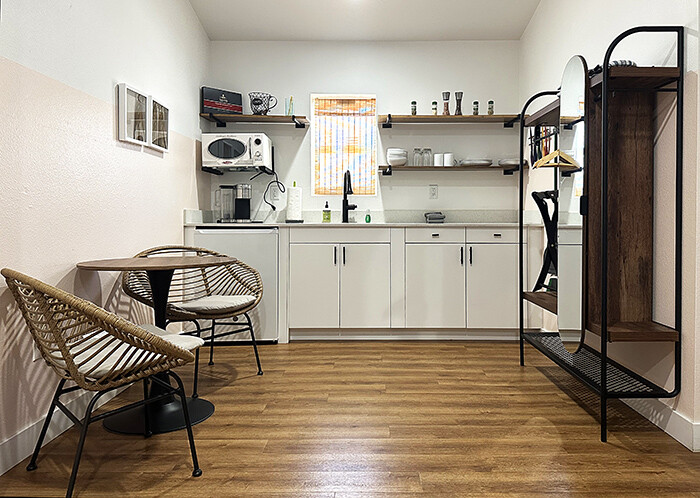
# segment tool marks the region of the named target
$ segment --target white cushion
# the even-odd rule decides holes
[[[181,348],[192,352],[204,344],[204,340],[198,337],[188,335],[174,334],[168,332],[154,325],[148,324],[138,325],[145,330]]]
[[[244,308],[255,302],[257,296],[249,295],[236,295],[232,296],[216,295],[212,295],[182,303],[178,303],[176,306],[187,311],[204,314],[217,314],[230,313]]]
[[[151,352],[145,352],[125,343],[121,343],[118,347],[114,347],[121,341],[107,334],[103,334],[93,345],[83,351],[81,346],[77,347],[74,353],[75,362],[79,364],[86,359],[91,358],[78,367],[79,372],[91,378],[100,378],[109,373],[116,364],[120,370],[127,369],[133,369],[154,359],[157,355]],[[204,345],[204,340],[198,337],[168,333],[167,331],[150,324],[138,325],[150,333],[159,337],[185,350],[192,351]],[[60,353],[56,352],[53,356],[60,364],[64,363]]]

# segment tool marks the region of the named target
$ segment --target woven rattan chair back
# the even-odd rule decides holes
[[[108,389],[136,381],[146,377],[194,361],[194,355],[124,319],[80,298],[16,271],[6,268],[1,271],[17,303],[34,341],[44,360],[60,377],[74,381],[83,389],[97,391]],[[108,360],[110,365],[106,372],[104,366]]]
[[[257,297],[254,302],[242,309],[237,310],[236,314],[244,313],[254,308],[262,297],[263,289],[261,277],[257,271],[238,259],[234,263],[218,266],[175,270],[170,287],[167,309],[167,318],[172,321],[197,319],[199,315],[178,307],[178,304],[213,295],[251,295]],[[153,308],[153,300],[149,280],[145,271],[123,271],[122,276],[122,287],[126,294]],[[171,245],[156,247],[141,252],[134,257],[183,256],[223,256],[225,255],[203,248]]]

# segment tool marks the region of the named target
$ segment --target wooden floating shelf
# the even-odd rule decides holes
[[[641,322],[618,322],[608,327],[608,338],[609,342],[677,342],[679,339],[679,333],[675,329],[652,321],[645,321]],[[597,324],[592,324],[588,329],[593,333],[599,336],[601,335],[600,326]]]
[[[511,175],[518,170],[518,167],[504,166],[498,166],[500,165],[486,167],[480,166],[455,166],[451,167],[429,166],[389,166],[383,165],[378,167],[382,174],[388,176],[397,171],[401,172],[408,171],[416,172],[419,171],[438,171],[442,172],[455,171],[501,171],[506,175]]]
[[[538,292],[523,292],[523,298],[528,301],[554,314],[557,314],[557,293],[553,292],[547,292],[542,291]]]
[[[200,113],[200,117],[215,123],[220,127],[224,126],[228,123],[243,123],[266,124],[293,124],[297,128],[306,128],[309,124],[308,119],[304,116],[268,115],[223,114]]]
[[[525,126],[531,127],[534,126],[559,126],[560,110],[560,102],[558,98],[556,100],[530,115],[526,116],[525,121]]]
[[[644,90],[653,91],[667,86],[678,81],[681,76],[679,67],[646,67],[624,66],[616,66],[610,68],[609,73],[610,77],[608,86],[610,90],[621,90],[625,89],[634,90]],[[599,94],[602,89],[602,73],[594,75],[591,81],[591,88]]]
[[[519,115],[505,114],[480,115],[401,115],[387,114],[378,116],[378,122],[385,128],[390,128],[395,124],[459,124],[470,123],[493,124],[502,124],[506,127],[513,127],[514,124],[519,121]]]

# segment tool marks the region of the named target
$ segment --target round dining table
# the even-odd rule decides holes
[[[203,256],[173,256],[139,257],[107,259],[81,262],[76,265],[80,270],[99,271],[145,271],[150,284],[153,300],[153,307],[156,326],[165,330],[167,323],[166,316],[169,291],[174,271],[180,269],[202,268],[223,265],[235,262],[237,258],[205,255]],[[103,422],[104,427],[110,431],[125,434],[143,434],[145,425],[145,410],[149,410],[148,414],[151,432],[155,434],[179,430],[186,427],[181,402],[172,395],[160,401],[136,408],[105,418]],[[186,399],[192,425],[202,422],[214,413],[214,405],[209,401],[198,397]],[[151,383],[150,396],[156,396],[162,393],[162,388],[156,383]],[[157,374],[158,378],[167,383],[171,382],[166,374]]]

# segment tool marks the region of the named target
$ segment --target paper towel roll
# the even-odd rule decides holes
[[[287,194],[287,211],[286,220],[302,220],[302,187],[288,187]]]

